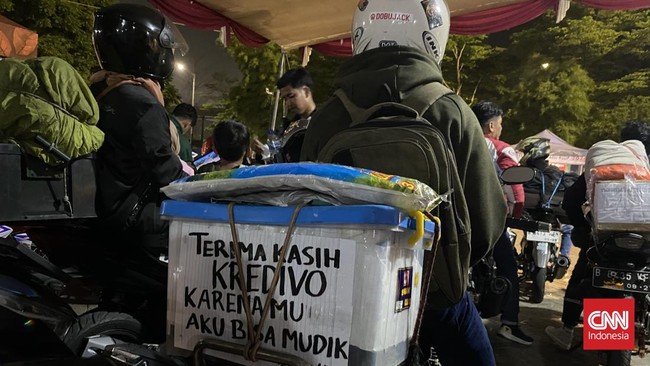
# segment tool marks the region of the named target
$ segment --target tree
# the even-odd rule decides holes
[[[494,85],[498,79],[498,76],[487,70],[494,68],[490,66],[490,60],[503,51],[498,47],[491,45],[486,42],[488,36],[463,36],[451,35],[449,39],[441,66],[445,81],[450,88],[463,97],[468,104],[473,104],[479,89],[486,90],[482,85]],[[485,100],[487,92],[483,92],[483,97]]]
[[[550,128],[567,141],[588,148],[593,142],[606,138],[617,138],[619,128],[628,118],[650,119],[647,100],[649,94],[650,76],[648,51],[650,44],[648,39],[650,11],[600,11],[573,4],[566,19],[555,25],[554,14],[550,13],[507,33],[508,40],[503,51],[493,58],[495,68],[485,67],[496,75],[501,75],[503,81],[490,86],[486,92],[505,108],[507,115],[506,123],[515,126],[504,130],[504,139],[514,142],[521,138],[538,132],[544,128]]]
[[[93,19],[94,11],[99,7],[112,4],[116,0],[78,0],[74,2],[66,2],[54,0],[41,0],[36,2],[29,0],[0,0],[0,13],[18,23],[37,32],[39,36],[38,52],[39,56],[54,56],[62,58],[72,65],[82,76],[89,77],[92,70],[98,66],[92,43]]]
[[[342,64],[350,58],[344,57],[337,57],[327,56],[317,52],[313,52],[309,63],[308,68],[314,80],[315,86],[314,95],[314,99],[317,105],[323,103],[331,97],[336,89],[336,78],[338,71]]]
[[[219,115],[220,119],[230,118],[235,119],[247,125],[256,135],[265,135],[270,125],[270,120],[272,111],[273,97],[272,93],[275,89],[275,83],[277,79],[277,67],[281,53],[280,48],[274,44],[268,44],[258,48],[249,48],[233,37],[231,44],[228,48],[228,52],[235,60],[243,74],[242,79],[238,84],[231,88],[224,102],[224,111]],[[294,53],[287,53],[291,64],[295,64],[298,56]]]
[[[181,102],[181,99],[178,92],[177,88],[172,84],[173,76],[170,76],[164,83],[163,94],[166,109],[170,111],[177,105]]]
[[[232,107],[226,110],[227,99],[231,89],[238,83],[237,78],[226,74],[222,72],[214,72],[210,80],[203,84],[203,88],[197,88],[197,100],[204,100],[197,108],[202,116],[198,125],[194,130],[194,137],[199,136],[200,140],[206,136],[210,136],[213,129],[218,122],[224,119],[228,119],[233,118],[234,113]],[[208,117],[217,116],[216,120]]]
[[[548,127],[567,141],[582,147],[588,147],[596,141],[606,138],[617,138],[620,127],[629,118],[650,120],[650,23],[650,10],[628,11],[609,11],[592,9],[573,3],[565,21],[555,24],[555,13],[550,12],[533,21],[506,32],[488,36],[450,36],[441,67],[447,84],[470,104],[481,99],[492,100],[502,105],[506,113],[504,140],[514,142]],[[265,93],[274,91],[280,52],[279,46],[268,45],[259,49],[250,49],[235,41],[229,52],[237,61],[245,79],[231,91],[226,101],[226,115],[240,119],[261,135],[268,129],[274,95]],[[318,103],[329,97],[335,89],[334,81],[336,70],[344,60],[315,54],[308,67],[314,77],[316,85],[314,95]],[[291,66],[298,65],[299,54],[294,51],[288,53]]]
[[[237,84],[237,78],[223,72],[217,71],[212,74],[211,81],[205,83],[204,86],[207,91],[201,92],[198,95],[204,99],[208,99],[210,100],[205,107],[207,107],[216,103],[216,101],[220,101],[227,97],[231,88]]]

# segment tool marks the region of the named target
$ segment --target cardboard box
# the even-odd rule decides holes
[[[633,183],[625,181],[600,181],[595,184],[594,193],[593,212],[594,222],[598,231],[633,231],[650,232],[650,182],[640,181]]]
[[[302,209],[272,302],[271,310],[262,330],[262,348],[295,355],[314,365],[398,365],[405,361],[418,310],[424,245],[422,238],[413,248],[406,243],[413,233],[414,223],[405,213],[389,206],[364,206],[310,206]],[[201,338],[215,338],[239,344],[246,344],[247,323],[240,289],[237,283],[238,266],[229,245],[233,243],[226,205],[167,201],[163,203],[162,214],[170,220],[170,247],[168,309],[168,343],[181,350],[192,350]],[[245,244],[242,254],[254,323],[258,323],[293,209],[289,207],[249,206],[236,206],[234,215],[240,241]],[[220,357],[245,365],[253,364],[237,356],[218,353]],[[425,237],[432,238],[433,223],[427,222]],[[267,362],[259,362],[254,365],[272,364]]]

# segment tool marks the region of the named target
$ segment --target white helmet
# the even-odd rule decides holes
[[[439,64],[443,56],[450,29],[450,16],[448,7],[444,0],[360,0],[353,18],[352,33],[353,52],[355,55],[374,48],[386,46],[401,45],[419,48],[433,57]]]

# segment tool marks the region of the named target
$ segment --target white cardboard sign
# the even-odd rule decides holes
[[[314,365],[347,365],[352,318],[354,269],[356,244],[353,240],[302,235],[294,235],[284,263],[267,318],[263,327],[261,347],[296,355]],[[238,282],[238,268],[232,247],[232,236],[228,225],[182,223],[180,256],[177,263],[171,263],[177,285],[174,294],[175,311],[172,315],[174,328],[174,347],[192,350],[200,338],[217,338],[244,345],[247,341],[247,326],[242,294]],[[269,231],[260,226],[248,226],[256,229],[239,230],[239,241],[243,243],[242,256],[245,277],[254,323],[258,324],[274,273],[277,267],[280,251],[285,235]]]

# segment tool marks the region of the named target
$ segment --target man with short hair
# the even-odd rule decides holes
[[[497,164],[500,170],[504,170],[510,167],[519,165],[518,161],[519,159],[515,150],[507,143],[500,139],[503,128],[503,110],[495,103],[488,101],[480,101],[472,107],[472,110],[477,117],[486,139],[490,140],[496,149],[497,155]],[[523,184],[511,185],[515,200],[512,215],[515,217],[520,217],[523,211],[525,196]]]
[[[214,141],[213,150],[219,157],[218,161],[202,165],[199,169],[199,173],[214,171],[234,169],[242,165],[244,159],[249,148],[250,142],[250,134],[247,126],[239,122],[232,120],[226,120],[221,122],[214,128],[212,136]]]
[[[314,84],[310,73],[303,67],[289,70],[283,74],[281,78],[277,81],[276,85],[280,92],[280,95],[286,104],[288,111],[288,116],[283,122],[283,132],[289,128],[290,124],[301,119],[308,119],[316,109],[316,105],[313,98],[313,90]]]
[[[519,283],[516,253],[507,231],[504,231],[494,247],[492,255],[496,264],[496,275],[504,277],[509,280],[510,286],[501,306],[501,326],[497,332],[499,336],[520,344],[529,345],[533,344],[533,338],[525,334],[519,327]],[[508,144],[499,140],[502,130],[502,123],[503,111],[497,104],[487,101],[481,101],[471,108],[483,130],[486,142],[494,148],[492,157],[498,170],[502,171],[510,167],[518,165],[516,151]],[[523,196],[523,185],[516,185],[505,186],[504,193],[509,196],[510,192],[514,193],[515,203],[514,210],[518,212],[516,217],[520,216],[524,205]]]
[[[283,118],[283,122],[280,141],[280,148],[281,152],[275,158],[277,162],[298,162],[300,157],[305,131],[310,122],[311,117],[316,109],[316,105],[313,98],[313,88],[314,84],[311,76],[305,68],[300,67],[295,69],[288,70],[278,81],[276,85],[279,90],[288,110],[288,116]]]
[[[175,108],[171,114],[170,119],[177,129],[180,147],[179,156],[183,161],[192,162],[193,160],[190,135],[192,128],[197,124],[197,112],[196,108],[189,104],[185,103],[180,103]]]

